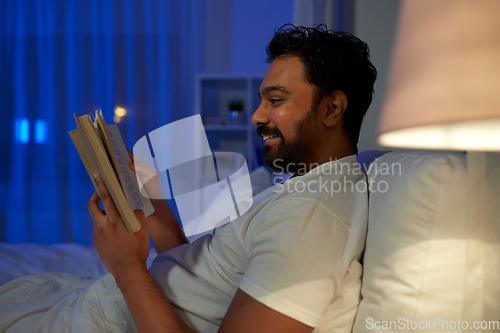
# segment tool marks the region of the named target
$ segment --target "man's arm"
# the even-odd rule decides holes
[[[155,212],[146,218],[147,227],[150,232],[151,238],[158,254],[169,250],[183,244],[188,243],[188,241],[178,222],[164,199],[150,199],[155,210]]]
[[[128,232],[100,175],[94,175],[97,189],[88,203],[88,209],[93,219],[94,233],[93,231],[94,244],[104,265],[114,277],[123,295],[137,327],[140,332],[193,332],[179,316],[147,269],[146,262],[149,252],[149,235],[143,211],[138,210],[134,211],[141,224],[141,229],[134,234]],[[99,206],[99,201],[102,201],[106,214],[103,213]]]
[[[141,269],[129,270],[123,273],[115,272],[115,277],[118,286],[122,293],[139,332],[152,332],[156,333],[167,332],[193,332],[179,316],[158,285],[145,266]]]
[[[240,289],[238,289],[225,315],[218,332],[223,333],[230,333],[234,332],[243,333],[253,333],[257,332],[262,333],[309,333],[313,331],[313,328],[274,310],[261,303],[250,296]]]
[[[117,210],[101,177],[97,175],[94,179],[98,189],[91,198],[88,204],[88,209],[93,219],[94,233],[94,244],[105,266],[114,277],[124,297],[139,332],[193,332],[177,313],[147,269],[146,262],[149,251],[149,237],[144,215],[141,210],[135,212],[141,224],[141,230],[132,235],[127,230]],[[269,308],[238,289],[222,322],[219,332],[235,332],[248,333],[253,332],[266,333],[270,332],[307,333],[312,332],[312,328]],[[99,201],[103,202],[106,213],[104,216],[99,206]]]
[[[177,314],[149,272],[145,269],[140,271],[136,271],[132,274],[123,274],[117,279],[117,283],[124,297],[139,332],[192,332]],[[238,289],[218,331],[222,333],[300,333],[311,333],[314,329],[308,326],[269,308],[251,297],[240,289]]]

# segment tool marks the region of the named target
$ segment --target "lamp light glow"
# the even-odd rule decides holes
[[[379,143],[386,146],[434,149],[500,151],[500,94],[497,89],[500,85],[500,21],[497,16],[500,11],[500,0],[479,0],[475,1],[463,0],[406,0],[402,6],[388,89],[379,126]]]
[[[415,148],[458,150],[500,151],[500,119],[486,120],[464,122],[436,125],[421,126],[391,131],[380,135],[379,140],[380,144],[385,146]]]

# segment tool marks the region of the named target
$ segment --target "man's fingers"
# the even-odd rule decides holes
[[[134,212],[136,216],[141,223],[144,222],[145,222],[145,216],[144,212],[140,209],[135,209]]]
[[[99,205],[100,198],[99,197],[98,193],[95,191],[89,201],[87,205],[88,210],[92,218],[92,221],[93,229],[96,230],[96,222],[98,218],[102,218],[103,214]]]
[[[150,168],[149,165],[148,165],[138,157],[134,155],[131,151],[127,149],[127,151],[132,162],[128,163],[129,168],[135,171],[141,172],[142,171],[145,169]]]
[[[134,162],[134,155],[128,148],[127,151],[132,162]]]
[[[139,230],[146,230],[147,233],[147,229],[146,225],[144,212],[140,209],[135,209],[134,212],[137,218],[141,225],[141,229]]]
[[[100,173],[95,173],[94,176],[94,180],[96,184],[97,187],[97,191],[104,208],[106,212],[106,215],[110,216],[114,216],[113,217],[118,215],[115,205],[104,182],[99,174]]]
[[[159,176],[155,169],[150,166],[139,158],[135,155],[134,162],[128,163],[128,168],[134,171],[138,180],[141,193],[144,195],[143,189],[145,190],[148,197],[156,199],[162,198],[160,181],[159,180]],[[128,152],[132,160],[133,154],[129,149]]]
[[[131,162],[128,163],[128,167],[133,171],[135,171],[134,156],[132,152],[128,149],[127,150],[128,154],[130,158]]]
[[[102,215],[102,212],[100,207],[99,204],[100,199],[98,193],[96,192],[94,192],[87,205],[88,210],[92,218],[94,219],[100,215],[98,214]]]
[[[130,168],[132,169],[131,165],[133,165],[136,170],[137,168],[137,166],[144,162],[138,157],[133,154],[128,148],[127,151],[129,155],[131,161],[132,162],[128,163]]]

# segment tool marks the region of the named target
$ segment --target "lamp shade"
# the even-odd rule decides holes
[[[406,0],[402,5],[387,93],[379,126],[379,143],[388,146],[415,148],[500,151],[500,0]]]

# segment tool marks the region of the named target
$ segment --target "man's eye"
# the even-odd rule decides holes
[[[270,99],[270,103],[273,104],[275,104],[283,100],[284,99]]]

